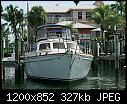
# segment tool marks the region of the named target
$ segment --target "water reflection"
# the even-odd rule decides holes
[[[87,77],[83,79],[77,81],[71,82],[56,81],[43,80],[31,79],[27,79],[25,75],[25,77],[24,81],[19,85],[15,85],[15,81],[14,76],[15,72],[14,68],[8,69],[6,69],[5,77],[5,81],[2,82],[2,88],[5,89],[69,89],[76,90],[81,89],[85,90],[98,89],[115,90],[117,89],[122,90],[126,89],[125,88],[125,70],[121,69],[118,71],[120,71],[118,79],[120,80],[116,81],[115,78],[115,70],[112,65],[110,68],[107,66],[103,66],[98,67],[98,70],[92,69],[90,71]]]

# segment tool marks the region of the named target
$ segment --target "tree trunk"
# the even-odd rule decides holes
[[[18,42],[19,38],[17,32],[16,27],[16,25],[14,30],[15,32],[15,58],[16,64],[19,63],[19,49],[18,51],[19,46],[18,48],[19,43]]]
[[[18,38],[19,37],[15,36],[15,55],[16,67],[16,71],[17,69],[17,65],[19,62],[19,57],[18,44]]]
[[[24,50],[24,49],[23,46],[24,48],[24,43],[22,39],[21,40],[21,56],[23,56]]]
[[[18,50],[19,46],[18,48],[19,43],[18,45],[19,41],[18,42],[19,38],[18,40],[19,37],[17,35],[16,28],[15,31],[15,60],[16,64],[15,69],[15,84],[18,85],[20,84],[21,72],[20,74],[19,63],[19,48]]]

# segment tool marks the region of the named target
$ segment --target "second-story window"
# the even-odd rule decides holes
[[[78,12],[78,19],[82,19],[82,12]]]
[[[92,16],[92,12],[86,12],[86,19],[88,19]]]

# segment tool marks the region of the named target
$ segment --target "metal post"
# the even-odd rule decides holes
[[[28,32],[29,28],[28,30],[29,27],[28,22],[28,18],[29,6],[28,1],[27,4],[27,36],[28,34],[27,39],[28,42],[29,38],[29,30]]]
[[[24,42],[22,38],[21,41],[21,56],[23,56],[24,50],[23,46],[24,48]]]
[[[91,45],[92,55],[94,55],[94,40],[91,40]]]
[[[120,39],[120,56],[122,53],[122,39]]]
[[[100,48],[99,43],[97,43],[97,56],[99,56],[100,52],[99,54],[99,50]]]

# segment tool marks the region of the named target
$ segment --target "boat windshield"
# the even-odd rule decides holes
[[[47,32],[46,28],[40,28],[39,30],[38,28],[37,34],[36,41],[42,39],[47,39],[47,35],[46,32],[47,34],[46,30]]]
[[[42,27],[36,30],[38,31],[35,33],[37,33],[36,36],[36,41],[48,39],[58,38],[69,39],[70,41],[71,37],[71,33],[70,30],[66,27]]]
[[[40,50],[50,49],[50,43],[43,43],[45,44],[40,44],[39,49]]]
[[[65,47],[64,43],[53,43],[53,48],[56,49],[65,49]]]

